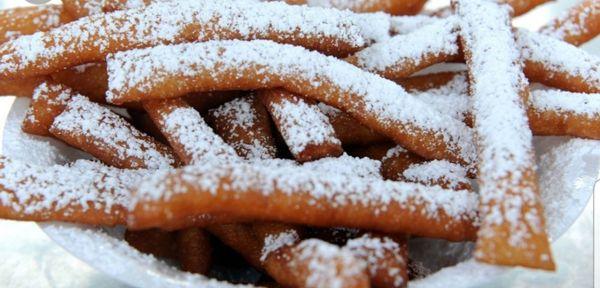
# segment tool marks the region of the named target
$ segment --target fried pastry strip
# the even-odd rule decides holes
[[[277,153],[277,149],[273,135],[269,115],[265,108],[253,93],[248,96],[235,99],[209,111],[208,119],[217,134],[223,138],[223,140],[234,148],[238,155],[246,159],[271,159],[276,157]]]
[[[174,98],[163,100],[147,101],[142,104],[152,120],[168,141],[170,145],[182,161],[187,164],[195,164],[212,157],[229,160],[236,160],[239,158],[233,148],[225,143],[206,123],[198,111],[191,107],[182,98]]]
[[[596,0],[581,0],[580,2],[545,26],[540,29],[540,33],[562,40],[573,45],[578,46],[596,37],[600,32],[600,2]]]
[[[594,55],[588,53],[572,45],[545,35],[520,29],[516,34],[517,42],[521,50],[522,55],[525,60],[525,66],[524,70],[526,75],[530,81],[535,81],[553,87],[574,92],[591,93],[600,93],[600,58]]]
[[[423,7],[426,1],[424,0],[404,0],[400,1],[390,0],[379,0],[375,1],[369,0],[286,0],[284,1],[290,4],[298,4],[302,5],[315,6],[345,10],[347,9],[358,13],[383,12],[394,15],[413,15],[418,13]]]
[[[39,76],[41,77],[36,77],[20,79],[12,80],[0,80],[0,95],[12,96],[23,97],[31,97],[33,94],[35,89],[43,82],[47,80],[47,77],[43,76]]]
[[[57,116],[63,112],[69,100],[78,94],[67,86],[49,81],[44,81],[34,90],[31,103],[23,122],[22,126],[22,130],[27,133],[42,136],[52,136],[49,130]]]
[[[253,230],[258,239],[263,239],[259,254],[262,265],[276,281],[287,287],[370,287],[365,263],[351,252],[317,239],[300,240],[300,237],[295,229],[289,229],[288,225],[270,224],[254,224]]]
[[[112,226],[125,224],[131,191],[148,171],[140,170],[123,170],[105,166],[96,162],[80,160],[68,166],[57,165],[45,167],[31,165],[0,156],[0,217],[7,219],[30,221],[63,221],[83,224]]]
[[[49,130],[52,135],[67,143],[91,154],[103,162],[119,168],[146,168],[153,169],[170,167],[177,165],[176,157],[169,147],[140,132],[118,115],[107,108],[92,102],[79,94],[70,98],[61,113],[55,118]]]
[[[346,113],[341,111],[338,109],[322,103],[318,103],[319,107],[324,114],[328,117],[329,121],[333,127],[335,134],[344,146],[361,145],[367,145],[389,141],[388,138],[376,132],[369,128],[362,125],[355,119]]]
[[[600,94],[593,94],[575,93],[556,90],[533,90],[529,99],[530,105],[528,111],[528,117],[530,126],[536,135],[566,135],[594,139],[600,139]]]
[[[351,115],[364,125],[371,128],[424,157],[431,159],[444,159],[465,164],[472,164],[475,153],[471,130],[463,123],[448,115],[442,114],[406,93],[401,87],[390,81],[364,71],[346,62],[298,47],[266,41],[216,41],[149,48],[118,53],[108,58],[109,84],[108,100],[116,103],[165,98],[173,98],[195,91],[228,90],[235,89],[244,90],[282,87],[291,92],[331,105]]]
[[[269,221],[279,221],[317,226],[342,226],[378,230],[393,233],[403,233],[454,240],[474,239],[477,198],[476,194],[465,191],[450,191],[437,187],[428,187],[418,184],[384,181],[376,179],[360,179],[312,168],[289,165],[277,161],[251,164],[239,163],[235,165],[210,163],[183,168],[174,173],[160,173],[146,180],[138,190],[130,217],[130,227],[146,228],[159,227],[164,224],[180,221],[186,217],[206,213],[222,213],[246,219],[259,219]]]
[[[370,72],[375,73],[387,79],[398,81],[409,76],[418,71],[437,63],[446,62],[451,62],[460,58],[460,51],[457,43],[458,33],[458,19],[452,16],[448,18],[436,21],[423,27],[409,33],[395,36],[385,41],[374,44],[354,54],[345,60],[360,68]]]
[[[259,2],[248,0],[188,0],[156,3],[147,7],[94,15],[77,20],[47,32],[23,37],[4,43],[0,48],[0,78],[24,78],[49,74],[80,64],[103,61],[108,54],[121,51],[170,43],[176,43],[222,39],[240,39],[244,40],[263,39],[303,46],[309,49],[339,56],[345,56],[358,50],[378,39],[386,39],[389,35],[390,19],[381,15],[355,14],[351,12],[314,7],[295,6],[276,2]],[[291,16],[295,16],[289,21],[280,22]]]
[[[20,7],[0,10],[0,43],[20,37],[20,36],[33,34],[37,32],[47,31],[68,22],[70,17],[66,15],[60,5],[42,5],[44,6]]]
[[[381,288],[387,287],[400,288],[407,287],[408,281],[408,255],[407,238],[403,236],[391,238],[392,237],[370,233],[366,233],[359,237],[348,240],[343,248],[350,251],[356,257],[366,262],[371,281],[371,286]]]
[[[305,99],[281,89],[275,89],[271,90],[262,90],[258,92],[258,95],[267,109],[270,113],[275,124],[289,148],[295,159],[300,162],[305,162],[327,157],[335,157],[341,155],[343,151],[340,140],[336,137],[334,129],[328,119],[314,102]]]
[[[545,222],[535,170],[535,162],[532,144],[532,134],[528,126],[525,106],[529,93],[527,82],[521,69],[519,52],[510,25],[509,7],[494,0],[453,0],[453,6],[462,20],[460,36],[469,71],[470,89],[479,152],[478,175],[480,200],[481,226],[477,234],[476,249],[474,255],[477,260],[500,265],[517,265],[552,270],[554,269],[548,237],[545,231]]]

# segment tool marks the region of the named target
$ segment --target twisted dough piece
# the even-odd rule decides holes
[[[472,164],[474,156],[472,135],[470,129],[461,122],[447,115],[441,114],[406,93],[403,89],[392,82],[366,72],[346,62],[298,47],[266,41],[213,41],[211,42],[165,46],[122,52],[111,56],[107,61],[109,73],[109,91],[106,99],[115,103],[164,98],[172,98],[196,91],[229,90],[233,89],[246,90],[283,87],[288,91],[334,106],[351,115],[364,125],[391,138],[405,147],[428,159],[444,159],[465,164]]]

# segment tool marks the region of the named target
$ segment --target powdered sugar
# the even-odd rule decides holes
[[[533,233],[542,233],[545,228],[541,227],[542,211],[538,209],[537,183],[525,182],[528,171],[532,171],[535,164],[533,158],[532,135],[529,129],[522,94],[527,92],[527,84],[519,63],[520,55],[514,40],[510,25],[509,6],[501,5],[492,0],[471,1],[467,0],[457,0],[456,5],[457,13],[461,18],[461,39],[470,56],[467,60],[470,75],[473,111],[479,147],[478,177],[480,185],[482,225],[478,234],[479,240],[497,237],[491,228],[501,224],[508,229],[509,239],[505,239],[507,244],[516,247],[525,247]]]
[[[433,160],[427,162],[410,165],[407,169],[402,172],[403,176],[409,181],[413,182],[422,183],[434,184],[440,181],[446,182],[449,189],[459,189],[463,183],[471,183],[467,176],[467,172],[465,168],[457,164],[442,160]]]
[[[395,16],[391,17],[391,29],[392,33],[397,34],[406,34],[414,31],[422,27],[432,23],[439,20],[440,18],[423,15],[415,15],[413,16]]]
[[[133,9],[89,16],[67,24],[48,32],[21,37],[0,47],[0,74],[5,76],[25,73],[30,67],[35,66],[38,71],[33,73],[50,73],[65,67],[101,60],[108,53],[142,47],[146,47],[166,43],[176,43],[195,40],[204,41],[218,38],[259,39],[271,39],[276,34],[281,41],[297,44],[311,43],[317,46],[310,48],[328,48],[332,52],[340,52],[341,47],[355,51],[376,40],[385,39],[389,36],[389,19],[386,25],[373,25],[367,21],[366,17],[346,11],[313,7],[294,6],[276,2],[260,2],[245,0],[225,0],[219,1],[199,0],[182,0],[180,1],[155,3],[142,9]],[[335,39],[334,47],[319,46],[324,41],[310,41],[306,39],[322,39],[327,37]]]
[[[294,230],[290,230],[274,235],[269,235],[265,237],[260,259],[261,261],[265,261],[269,254],[285,246],[291,245],[299,241],[299,237],[298,233]]]
[[[567,74],[572,77],[579,77],[588,85],[592,87],[600,87],[600,58],[577,48],[577,47],[551,37],[522,29],[519,29],[516,33],[517,42],[522,51],[525,60],[540,64],[551,73],[561,74],[562,73]]]
[[[94,140],[94,145],[106,147],[114,152],[114,156],[124,161],[133,157],[141,160],[141,167],[153,169],[170,167],[175,163],[175,159],[164,153],[164,149],[161,149],[156,142],[147,141],[146,136],[134,128],[123,119],[109,109],[91,102],[82,96],[75,96],[68,102],[66,110],[55,119],[50,131],[57,131],[63,133],[82,135]]]
[[[344,247],[353,253],[357,257],[366,261],[370,274],[373,275],[383,268],[381,263],[385,263],[387,257],[392,257],[395,263],[407,265],[408,264],[402,256],[402,247],[395,241],[388,237],[379,237],[368,234],[365,234],[360,237],[349,240]],[[403,275],[399,269],[388,269],[388,275],[394,279],[394,286],[398,287],[409,279],[404,279]]]
[[[596,94],[576,93],[557,90],[549,90],[537,89],[532,91],[529,100],[532,109],[542,112],[545,111],[551,111],[559,114],[566,113],[572,113],[583,116],[596,118],[600,117],[600,94]]]
[[[227,144],[217,135],[213,131],[206,123],[195,109],[189,107],[185,108],[177,108],[166,115],[163,115],[163,123],[165,131],[170,137],[174,141],[181,145],[188,157],[185,158],[192,160],[189,164],[197,163],[213,157],[227,159],[237,159],[239,158],[233,148]]]
[[[474,153],[471,130],[461,122],[430,107],[408,94],[399,86],[394,83],[363,71],[343,61],[298,47],[257,40],[248,42],[242,41],[218,41],[170,46],[159,46],[152,48],[122,52],[108,58],[109,84],[108,100],[114,102],[136,99],[128,94],[138,91],[146,97],[153,94],[154,87],[160,86],[165,77],[172,75],[184,75],[188,77],[200,77],[202,71],[211,71],[212,79],[223,77],[224,72],[230,75],[229,71],[236,71],[235,76],[241,79],[258,73],[264,89],[279,84],[276,79],[284,79],[289,88],[301,86],[304,91],[291,91],[333,105],[357,118],[363,118],[369,115],[375,116],[373,128],[390,134],[407,133],[420,129],[436,135],[450,153],[457,155],[466,162],[472,162]],[[322,89],[318,89],[325,80],[336,86],[340,93],[323,93]],[[208,90],[216,88],[210,85],[206,87],[194,87],[198,90]],[[257,66],[266,68],[257,71]],[[397,131],[402,126],[405,131]],[[427,150],[430,143],[424,145]],[[305,83],[312,84],[308,88]]]
[[[55,165],[50,167],[34,166],[5,158],[0,158],[0,184],[2,188],[0,192],[0,202],[4,206],[10,206],[13,211],[24,214],[47,213],[51,214],[59,211],[64,214],[69,214],[76,210],[86,211],[91,210],[100,210],[110,214],[114,206],[123,209],[128,206],[132,189],[138,184],[147,171],[143,170],[122,170],[108,167],[98,163],[85,160],[80,160],[68,166]]]
[[[456,17],[449,17],[449,18],[437,21],[404,35],[397,35],[384,42],[377,43],[354,54],[356,58],[356,65],[368,71],[376,73],[381,73],[386,70],[409,63],[417,66],[424,58],[439,55],[454,55],[458,54],[457,36],[457,26],[458,22]]]
[[[355,259],[351,253],[331,244],[315,239],[309,239],[303,241],[298,245],[294,249],[298,255],[297,258],[290,262],[291,267],[297,266],[296,261],[300,262],[309,261],[305,287],[310,288],[326,287],[337,288],[344,288],[345,279],[351,279],[362,272],[365,267],[363,263]]]
[[[281,92],[285,94],[278,100],[270,101],[267,105],[283,137],[291,152],[295,155],[302,153],[310,144],[316,146],[326,144],[341,145],[340,140],[336,138],[334,130],[327,117],[319,109],[317,105],[308,103],[304,100],[292,94]]]

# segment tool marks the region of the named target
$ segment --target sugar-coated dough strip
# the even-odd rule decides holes
[[[334,287],[338,288],[347,287],[370,287],[369,279],[365,263],[356,257],[352,253],[337,246],[317,239],[309,239],[301,241],[295,230],[289,230],[276,233],[279,229],[272,231],[264,231],[264,226],[263,229],[254,229],[263,240],[261,260],[266,270],[281,284],[287,287],[309,287],[313,288],[324,287]]]
[[[477,235],[476,249],[474,255],[477,260],[502,265],[516,265],[553,270],[554,268],[548,238],[545,231],[545,223],[535,171],[535,162],[532,144],[532,134],[528,127],[525,103],[529,93],[526,80],[520,66],[520,54],[515,42],[510,23],[509,7],[492,0],[453,0],[453,6],[461,19],[461,30],[460,34],[469,72],[471,100],[475,123],[474,127],[477,134],[479,158],[478,167],[481,225]]]
[[[408,91],[413,93],[425,91],[430,89],[439,88],[446,85],[448,83],[454,78],[457,72],[435,72],[429,74],[417,75],[397,80],[396,82]]]
[[[182,168],[174,173],[158,173],[144,181],[138,190],[131,208],[130,225],[140,228],[158,227],[169,222],[176,222],[188,216],[206,213],[223,213],[238,217],[320,226],[342,226],[378,230],[394,233],[399,232],[429,237],[437,237],[453,240],[472,240],[476,231],[476,217],[477,195],[466,191],[448,191],[436,186],[428,187],[417,184],[384,181],[376,179],[363,179],[315,169],[286,165],[277,165],[266,163],[253,164],[239,163],[232,165],[224,164],[204,163],[199,165]]]
[[[540,29],[540,33],[562,40],[573,45],[578,46],[592,39],[600,33],[600,2],[596,0],[582,0],[577,4],[575,5],[548,24]]]
[[[7,219],[33,221],[64,221],[84,224],[113,226],[125,224],[131,191],[148,171],[140,170],[122,170],[105,166],[96,162],[80,160],[68,166],[57,165],[45,167],[31,165],[0,156],[0,217]]]
[[[36,77],[20,79],[0,80],[0,95],[5,96],[30,97],[32,97],[34,90],[43,82],[47,80],[47,77],[43,76],[39,76],[41,77]]]
[[[529,31],[523,29],[519,29],[516,34],[517,42],[521,48],[523,57],[525,60],[525,73],[529,80],[539,82],[545,85],[562,89],[574,92],[591,93],[600,93],[600,57],[588,53],[574,46],[552,37]]]
[[[400,288],[407,287],[408,283],[408,250],[406,237],[394,237],[397,238],[403,238],[398,240],[385,236],[372,233],[366,233],[361,236],[347,241],[343,248],[352,252],[354,256],[366,262],[371,281],[372,287],[385,287]]]
[[[300,162],[305,162],[327,157],[333,157],[341,155],[343,151],[340,140],[336,137],[334,129],[328,119],[315,103],[304,99],[294,94],[281,89],[274,89],[270,90],[262,90],[257,93],[267,109],[291,152],[296,160]]]
[[[446,189],[459,190],[473,190],[465,168],[460,165],[443,160],[432,160],[427,162],[410,164],[402,173],[402,179],[406,181],[425,184],[426,185],[438,185]]]
[[[248,0],[183,0],[179,1],[155,3],[144,8],[119,11],[82,18],[45,33],[38,33],[10,41],[0,47],[0,77],[17,78],[49,74],[76,65],[104,60],[106,55],[115,52],[170,43],[176,43],[217,39],[268,39],[284,43],[304,46],[312,50],[343,56],[356,51],[376,40],[388,38],[389,32],[389,19],[380,14],[377,17],[325,8],[296,6],[275,2],[259,2]]]
[[[32,96],[32,100],[28,109],[22,125],[22,130],[27,133],[42,136],[51,136],[49,130],[57,116],[63,112],[69,100],[78,94],[67,86],[49,81],[44,81],[37,87],[35,89]]]
[[[395,81],[409,76],[416,72],[434,64],[456,60],[460,57],[459,48],[457,43],[458,31],[457,26],[458,22],[456,17],[452,16],[448,18],[436,21],[428,25],[407,34],[397,35],[385,41],[374,44],[354,54],[345,60],[367,71],[378,74],[383,77]]]
[[[388,138],[376,132],[371,129],[360,124],[358,121],[348,114],[328,105],[320,102],[318,105],[321,110],[328,118],[330,123],[333,127],[337,138],[346,146],[359,145],[367,145],[389,141]]]
[[[64,14],[60,5],[43,5],[45,6],[22,7],[0,10],[0,44],[24,35],[28,35],[42,31],[46,31],[59,26],[69,21],[69,17]]]
[[[64,8],[73,18],[79,18],[91,15],[120,10],[140,8],[156,2],[167,1],[169,0],[62,0]]]
[[[232,100],[210,111],[208,119],[211,123],[217,134],[223,138],[223,140],[234,148],[238,155],[246,159],[271,159],[277,157],[277,149],[273,135],[269,116],[267,111],[258,98],[251,94],[251,95]]]
[[[567,135],[595,139],[600,139],[600,94],[589,94],[568,92],[556,90],[533,90],[529,99],[530,104],[528,113],[528,117],[530,126],[536,135]]]
[[[395,15],[413,15],[418,13],[423,7],[426,1],[424,0],[404,0],[400,1],[392,0],[284,0],[288,3],[293,4],[304,4],[310,6],[333,8],[344,10],[347,9],[358,13],[379,12],[383,12]]]
[[[73,96],[68,102],[63,112],[56,117],[49,131],[56,137],[91,154],[105,163],[121,168],[146,168],[153,169],[170,167],[177,164],[175,156],[169,147],[140,132],[118,115],[108,109],[90,101],[82,96]]]
[[[79,93],[88,97],[93,101],[99,103],[105,103],[105,95],[108,88],[108,77],[106,69],[106,65],[105,61],[100,63],[92,63],[84,64],[67,69],[51,74],[50,77],[53,81],[63,84],[78,92]]]
[[[164,98],[172,98],[196,91],[226,90],[237,89],[244,90],[281,87],[289,91],[336,107],[355,117],[358,121],[423,156],[432,159],[445,159],[466,164],[473,162],[474,148],[471,130],[467,126],[448,115],[442,114],[406,93],[401,87],[390,81],[364,71],[344,61],[299,47],[260,40],[252,41],[238,41],[234,40],[184,44],[120,52],[108,58],[109,82],[108,100],[117,103]]]
[[[233,161],[239,158],[233,148],[227,144],[217,135],[213,132],[212,128],[208,126],[198,111],[191,107],[182,98],[174,98],[172,99],[147,101],[142,104],[144,108],[152,120],[166,138],[175,152],[184,163],[189,164],[194,164],[204,161],[208,158],[216,158],[225,159]]]

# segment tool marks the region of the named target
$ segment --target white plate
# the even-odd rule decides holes
[[[99,270],[130,285],[141,287],[229,287],[234,286],[208,279],[202,276],[182,272],[151,256],[143,254],[129,246],[122,238],[122,229],[107,229],[60,223],[49,223],[40,225],[51,238],[72,254]],[[593,190],[593,185],[600,170],[600,141],[572,139],[561,137],[536,137],[535,144],[537,152],[540,180],[549,234],[552,239],[556,239],[567,230],[583,210]],[[89,156],[52,139],[25,134],[19,129],[30,99],[19,98],[14,103],[7,119],[4,134],[4,154],[9,157],[39,165],[63,164],[72,160]],[[411,282],[411,287],[448,287],[450,282],[455,287],[471,287],[486,283],[512,269],[478,263],[472,260],[467,260],[457,265],[445,268],[423,279]],[[441,255],[468,259],[469,247],[437,243],[436,249],[427,249],[423,251],[435,250]],[[427,259],[428,253],[422,253],[422,258]],[[418,251],[411,251],[418,258]]]

